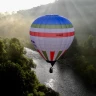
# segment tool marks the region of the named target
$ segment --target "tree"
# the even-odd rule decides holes
[[[6,60],[6,52],[4,43],[2,39],[0,39],[0,63],[2,63],[6,61],[5,58]]]
[[[8,96],[59,96],[59,94],[57,95],[56,94],[58,93],[51,89],[50,88],[51,92],[50,95],[45,95],[49,92],[48,88],[43,85],[41,85],[45,87],[40,87],[40,83],[37,78],[34,72],[34,71],[31,70],[32,67],[36,67],[35,64],[34,64],[32,59],[28,59],[24,54],[23,49],[24,49],[22,45],[21,44],[18,39],[14,38],[13,38],[9,40],[5,39],[0,39],[0,95],[6,96],[7,93]],[[51,95],[54,93],[55,95]]]

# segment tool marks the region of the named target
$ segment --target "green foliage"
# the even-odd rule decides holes
[[[40,85],[40,84],[34,72],[34,71],[31,70],[32,66],[34,68],[36,68],[36,65],[34,64],[32,59],[28,59],[24,54],[25,53],[24,50],[23,46],[21,44],[18,39],[14,38],[10,39],[2,39],[1,37],[0,42],[0,93],[1,95],[6,96],[6,92],[8,96],[59,96],[60,95],[56,95],[57,93],[54,90],[50,89],[51,91],[50,95],[45,95],[50,91],[46,89],[49,89],[43,85]],[[55,95],[53,95],[52,94],[54,93]]]
[[[46,96],[45,93],[42,92],[38,92],[38,96]]]
[[[59,61],[60,63],[64,63],[64,61],[65,59],[76,72],[77,73],[80,75],[87,85],[91,86],[92,89],[93,87],[96,88],[96,45],[95,47],[96,43],[96,37],[91,35],[89,35],[88,39],[84,42],[83,42],[82,46],[78,45],[78,43],[77,43],[75,38],[71,46],[67,51],[65,54],[65,55],[62,56]]]
[[[95,37],[91,35],[89,35],[88,39],[84,42],[81,48],[82,48],[82,53],[86,56],[91,56],[89,57],[94,56],[96,56],[95,51],[96,53],[96,45],[95,47],[96,43],[95,38],[96,38],[96,37]]]
[[[26,75],[19,64],[16,64],[10,61],[7,62],[3,64],[0,64],[0,87],[1,91],[0,94],[3,94],[5,96],[6,94],[6,92],[11,96],[14,94],[14,96],[26,96],[25,92],[28,90],[24,84],[25,82],[26,84],[25,80],[26,78],[27,80]]]
[[[2,40],[0,40],[0,63],[1,63],[6,59],[4,57],[6,56],[6,52],[4,48],[5,48],[4,44]]]
[[[28,96],[34,96],[33,93],[29,93],[31,94],[28,94]]]
[[[18,60],[21,56],[23,53],[23,48],[18,39],[14,38],[12,38],[9,43],[9,49],[8,49],[10,57],[8,58],[14,61]]]
[[[85,71],[84,72],[87,77],[88,82],[87,80],[88,84],[90,81],[94,87],[94,83],[96,87],[96,70],[94,66],[92,65],[88,65],[90,66],[87,66]]]

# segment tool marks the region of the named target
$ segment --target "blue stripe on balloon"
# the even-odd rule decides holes
[[[34,24],[38,24],[51,25],[61,25],[64,24],[62,25],[66,24],[69,25],[67,24],[72,24],[67,18],[59,16],[60,15],[44,15],[46,16],[42,16],[36,19],[33,23]]]

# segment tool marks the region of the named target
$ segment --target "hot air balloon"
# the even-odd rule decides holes
[[[71,45],[74,38],[74,29],[72,23],[66,18],[62,16],[58,15],[45,15],[40,17],[39,17],[34,21],[33,22],[30,28],[30,37],[31,41],[35,48],[46,61],[50,63],[52,67],[51,66],[49,70],[51,74],[53,71],[53,66],[55,63],[65,52],[70,46]]]

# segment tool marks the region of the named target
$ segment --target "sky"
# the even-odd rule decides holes
[[[56,0],[0,0],[0,12],[9,12],[16,11],[20,10],[29,9],[33,7],[35,7],[41,5],[42,5],[54,2]]]

